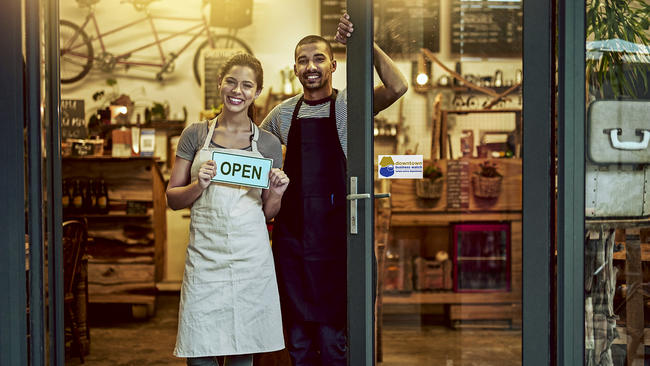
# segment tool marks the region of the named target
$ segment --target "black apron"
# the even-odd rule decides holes
[[[335,105],[336,91],[330,99],[329,118],[296,118],[303,102],[302,96],[294,109],[288,137],[284,169],[291,181],[283,196],[281,210],[275,220],[273,234],[273,248],[280,293],[283,317],[286,322],[305,321],[342,325],[346,324],[347,290],[346,160],[339,140],[336,122]]]

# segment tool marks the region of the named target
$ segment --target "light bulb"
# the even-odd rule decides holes
[[[416,78],[416,82],[417,84],[422,86],[427,84],[428,80],[428,76],[424,73],[419,73]]]

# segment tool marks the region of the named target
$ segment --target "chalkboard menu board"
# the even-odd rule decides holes
[[[475,0],[469,1],[453,0],[452,11],[452,52],[468,56],[508,56],[513,57],[520,56],[522,52],[522,21],[523,15],[522,2],[518,0],[503,1],[493,0]]]
[[[347,0],[320,0],[321,14],[320,20],[321,22],[321,36],[329,41],[335,53],[345,53],[345,46],[334,40],[340,17],[346,8]]]
[[[447,160],[447,209],[464,209],[469,208],[469,196],[470,184],[469,161],[463,160]]]
[[[426,48],[433,52],[439,52],[439,44],[440,4],[439,0],[375,0],[374,5],[375,23],[375,38],[378,45],[393,58],[410,59],[420,52],[420,48]]]
[[[440,5],[439,0],[374,0],[375,40],[382,49],[393,58],[411,58],[420,51],[420,48],[427,48],[434,52],[439,51],[439,29]],[[321,0],[321,35],[331,42],[334,52],[344,52],[345,47],[334,40],[340,16],[346,7],[346,0]]]
[[[83,139],[88,137],[88,126],[85,120],[85,110],[84,108],[85,104],[84,100],[61,99],[61,133],[63,139],[69,138],[74,139]]]
[[[218,107],[222,103],[218,88],[219,85],[218,76],[221,67],[229,57],[239,51],[236,49],[212,49],[208,48],[203,51],[203,78],[202,82],[203,100],[203,108],[207,110]]]

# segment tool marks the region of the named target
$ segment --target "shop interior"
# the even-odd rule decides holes
[[[184,365],[184,360],[173,357],[179,296],[189,232],[189,209],[174,211],[167,207],[165,194],[180,133],[190,124],[213,117],[220,109],[215,76],[223,60],[236,51],[254,53],[264,67],[264,89],[255,103],[258,125],[276,104],[302,91],[293,71],[295,43],[307,34],[319,34],[331,40],[338,66],[332,77],[335,89],[346,88],[345,47],[332,40],[346,1],[314,0],[124,0],[59,0],[61,24],[61,94],[63,203],[64,219],[81,221],[88,235],[75,276],[74,314],[66,332],[66,363],[96,365]],[[383,155],[423,155],[423,179],[381,179],[376,172],[376,192],[391,192],[390,199],[375,201],[375,250],[377,258],[376,359],[380,365],[521,365],[522,225],[522,0],[436,0],[416,1],[374,0],[375,40],[409,80],[409,92],[374,118],[374,150],[377,173]],[[255,359],[259,365],[287,365],[287,354],[277,353]]]

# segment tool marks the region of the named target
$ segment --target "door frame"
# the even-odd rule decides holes
[[[553,123],[555,98],[554,93],[554,0],[537,1],[525,0],[523,4],[523,70],[525,82],[523,88],[523,156],[523,225],[522,362],[524,366],[553,364],[555,343],[552,337],[553,322],[552,291],[554,260],[552,248],[555,239],[553,214],[555,201],[552,150]],[[348,136],[349,145],[348,150],[348,177],[358,177],[357,192],[369,193],[373,198],[374,161],[372,133],[373,116],[372,111],[372,39],[372,1],[347,0],[347,8],[355,25],[355,36],[349,42],[347,64],[348,106]],[[373,200],[358,200],[359,218],[359,235],[348,235],[348,287],[349,365],[374,365],[373,251]]]
[[[348,107],[348,130],[348,141],[353,143],[348,143],[347,161],[348,177],[348,192],[369,193],[371,198],[355,200],[358,208],[357,234],[350,234],[350,210],[348,210],[348,249],[347,253],[348,267],[347,273],[348,281],[348,365],[374,365],[374,281],[373,277],[374,267],[374,186],[373,112],[373,0],[347,0],[347,11],[354,23],[355,35],[348,40],[347,55],[347,89]],[[356,178],[357,186],[353,188],[350,183],[352,177]],[[350,200],[350,206],[356,203]]]
[[[5,240],[0,241],[0,251],[5,254],[0,258],[0,293],[4,294],[0,309],[0,365],[64,365],[64,341],[63,268],[61,232],[61,148],[59,111],[60,101],[59,56],[59,1],[39,0],[8,0],[1,3],[3,35],[0,39],[5,55],[0,61],[0,77],[5,88],[0,103],[6,119],[2,122],[0,137],[5,172],[0,179],[0,192],[3,204],[2,232]],[[45,294],[45,240],[47,236],[48,300]],[[29,233],[29,278],[26,269],[25,232]],[[29,315],[27,310],[29,293]]]
[[[555,194],[554,190],[553,125],[555,107],[554,80],[555,60],[554,49],[554,0],[523,0],[523,100],[522,104],[523,126],[523,163],[522,198],[523,210],[522,237],[522,364],[526,366],[549,365],[553,364],[553,353],[554,345],[552,340],[553,318],[553,299],[552,292],[554,260],[553,245],[555,241],[554,226],[554,212]]]
[[[558,16],[559,33],[558,76],[559,83],[558,110],[558,198],[557,202],[558,214],[558,271],[557,282],[558,286],[557,321],[558,336],[557,343],[557,365],[581,365],[584,361],[585,342],[584,327],[584,246],[585,214],[585,100],[586,93],[585,66],[585,1],[560,1]]]
[[[0,153],[3,158],[4,174],[0,174],[0,191],[3,213],[0,222],[0,231],[3,236],[0,246],[0,286],[2,297],[0,301],[0,365],[25,365],[27,361],[27,329],[26,314],[27,298],[25,288],[26,281],[25,236],[25,180],[24,141],[23,130],[25,115],[23,99],[24,83],[23,79],[22,28],[21,0],[5,0],[0,7],[0,30],[2,34],[0,45],[4,54],[0,61],[0,78],[3,88],[0,106],[4,117],[0,127]]]

